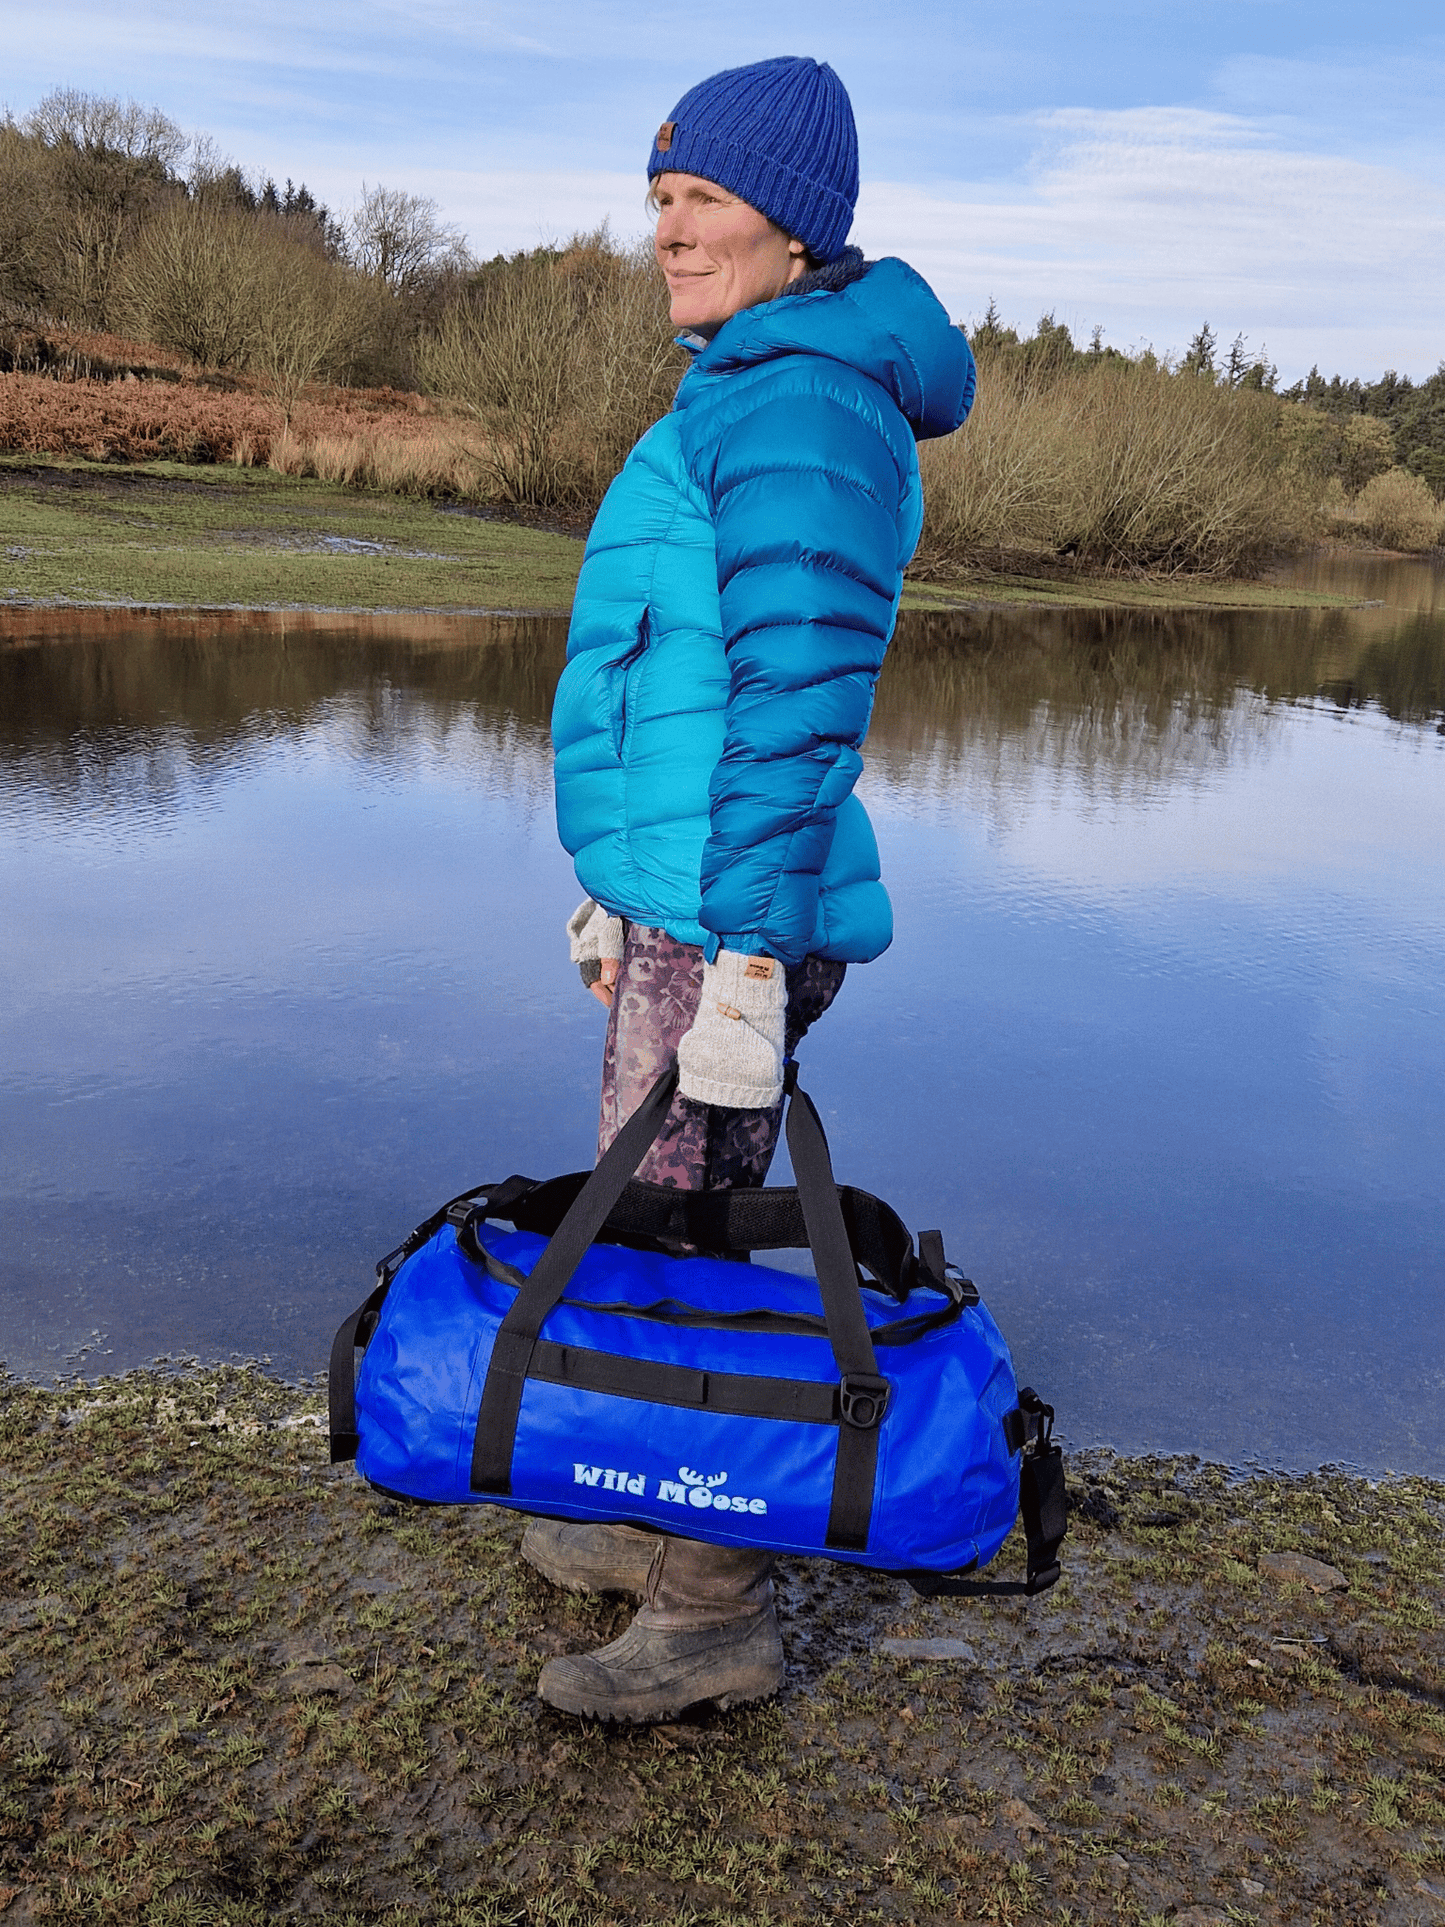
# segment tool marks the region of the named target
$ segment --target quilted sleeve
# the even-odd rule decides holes
[[[701,864],[701,923],[712,934],[707,947],[767,953],[792,963],[806,956],[817,925],[819,880],[833,840],[836,812],[856,783],[878,675],[894,619],[901,580],[899,516],[913,441],[899,416],[907,456],[885,434],[877,403],[839,383],[781,392],[759,383],[758,404],[722,428],[710,472],[722,624],[729,674],[724,747],[710,787],[710,829]]]

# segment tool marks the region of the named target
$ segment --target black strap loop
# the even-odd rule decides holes
[[[1068,1505],[1061,1448],[1052,1441],[1053,1408],[1042,1401],[1030,1386],[1020,1390],[1018,1408],[1005,1416],[1004,1425],[1010,1452],[1023,1451],[1020,1473],[1020,1511],[1028,1549],[1025,1581],[973,1581],[958,1573],[909,1572],[903,1575],[922,1596],[1033,1596],[1052,1587],[1060,1576],[1059,1550],[1067,1531]]]
[[[355,1401],[355,1351],[366,1344],[390,1283],[389,1275],[377,1285],[362,1304],[343,1323],[333,1339],[328,1368],[328,1411],[331,1464],[354,1459],[359,1448]]]
[[[839,1550],[865,1551],[870,1530],[881,1418],[887,1395],[887,1381],[880,1377],[874,1347],[865,1316],[857,1265],[849,1242],[822,1123],[808,1095],[795,1086],[789,1101],[787,1136],[831,1344],[843,1387],[858,1386],[858,1410],[870,1412],[872,1423],[846,1418],[847,1389],[843,1391],[846,1422],[840,1426],[835,1473],[825,1545]]]

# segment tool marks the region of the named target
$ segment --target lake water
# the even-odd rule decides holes
[[[916,1226],[940,1224],[1072,1440],[1298,1466],[1329,1462],[1445,1473],[1445,577],[1425,564],[1317,562],[1311,578],[1375,606],[1296,614],[992,611],[905,619],[882,680],[862,788],[878,829],[899,935],[883,960],[857,971],[802,1053],[842,1177],[882,1193]],[[367,1289],[372,1261],[448,1194],[517,1169],[538,1176],[589,1162],[603,1015],[566,962],[561,923],[579,896],[553,830],[546,724],[565,628],[550,622],[9,611],[0,615],[0,1349],[14,1372],[104,1371],[164,1356],[263,1356],[288,1375],[319,1370],[334,1326]]]

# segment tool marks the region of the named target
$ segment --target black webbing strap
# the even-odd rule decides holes
[[[602,1236],[625,1240],[652,1240],[715,1255],[782,1249],[807,1249],[809,1236],[796,1186],[692,1192],[632,1179],[607,1217]],[[942,1243],[938,1243],[939,1274],[924,1273],[914,1255],[913,1239],[897,1213],[876,1196],[852,1186],[836,1187],[851,1247],[858,1261],[888,1293],[901,1301],[919,1281],[942,1288]],[[493,1205],[483,1215],[506,1215],[520,1229],[551,1237],[592,1174],[579,1171],[539,1183],[504,1214]]]
[[[838,1421],[838,1387],[834,1384],[717,1372],[560,1345],[539,1339],[534,1349],[529,1377],[592,1392],[734,1416],[830,1425]]]
[[[334,1464],[355,1458],[360,1444],[356,1421],[355,1396],[355,1350],[366,1342],[361,1328],[378,1313],[391,1281],[388,1275],[376,1286],[363,1303],[342,1323],[333,1340],[328,1367],[328,1408],[330,1443],[330,1462]]]
[[[675,1062],[659,1077],[645,1099],[622,1128],[579,1193],[498,1327],[490,1358],[475,1435],[470,1482],[472,1490],[506,1496],[511,1491],[511,1463],[523,1391],[542,1323],[561,1298],[577,1267],[666,1118],[677,1083]]]
[[[840,1421],[837,1457],[825,1545],[842,1550],[863,1551],[867,1548],[876,1471],[879,1429],[888,1399],[889,1383],[880,1374],[863,1306],[859,1276],[838,1197],[825,1135],[811,1099],[796,1086],[796,1070],[790,1065],[787,1136],[832,1349],[840,1374]]]
[[[355,1392],[355,1351],[366,1347],[392,1281],[399,1269],[449,1218],[478,1209],[506,1210],[517,1198],[536,1188],[536,1181],[513,1175],[499,1185],[476,1187],[450,1201],[413,1230],[405,1241],[376,1263],[377,1284],[366,1300],[342,1324],[333,1338],[328,1367],[328,1409],[331,1464],[354,1459],[360,1444],[356,1423]]]
[[[1023,1451],[1020,1473],[1020,1515],[1025,1529],[1027,1552],[1027,1578],[1023,1581],[974,1581],[959,1573],[908,1572],[901,1575],[922,1596],[1033,1596],[1053,1586],[1060,1576],[1059,1551],[1067,1530],[1067,1498],[1061,1448],[1052,1441],[1053,1408],[1044,1403],[1030,1387],[1020,1390],[1018,1408],[1005,1416],[1004,1429],[1010,1451]]]
[[[821,1123],[808,1097],[796,1088],[796,1068],[789,1063],[787,1131],[806,1236],[813,1253],[827,1330],[841,1382],[826,1391],[839,1438],[826,1544],[839,1549],[866,1551],[872,1508],[879,1429],[888,1398],[889,1384],[880,1374],[862,1303],[860,1281]],[[666,1117],[676,1085],[675,1065],[656,1084],[579,1190],[498,1329],[483,1390],[472,1455],[471,1488],[476,1491],[508,1496],[516,1431],[526,1379],[536,1374],[541,1326],[561,1298],[581,1258],[606,1223]],[[647,1375],[640,1362],[622,1358],[605,1367],[582,1367],[578,1348],[550,1347],[544,1355],[553,1371],[562,1353],[571,1383],[584,1368],[607,1372],[610,1387],[626,1397],[628,1385],[642,1385]],[[684,1370],[679,1383],[691,1388],[711,1375]],[[512,1223],[524,1222],[528,1199],[513,1203]],[[818,1388],[804,1386],[799,1397],[806,1403],[818,1399]]]

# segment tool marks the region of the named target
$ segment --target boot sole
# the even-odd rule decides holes
[[[548,1690],[539,1682],[538,1695],[554,1709],[582,1717],[627,1724],[645,1724],[670,1719],[694,1707],[711,1703],[722,1713],[737,1705],[776,1696],[783,1684],[781,1669],[767,1668],[744,1673],[722,1689],[661,1699],[652,1695],[602,1697],[580,1692]]]

